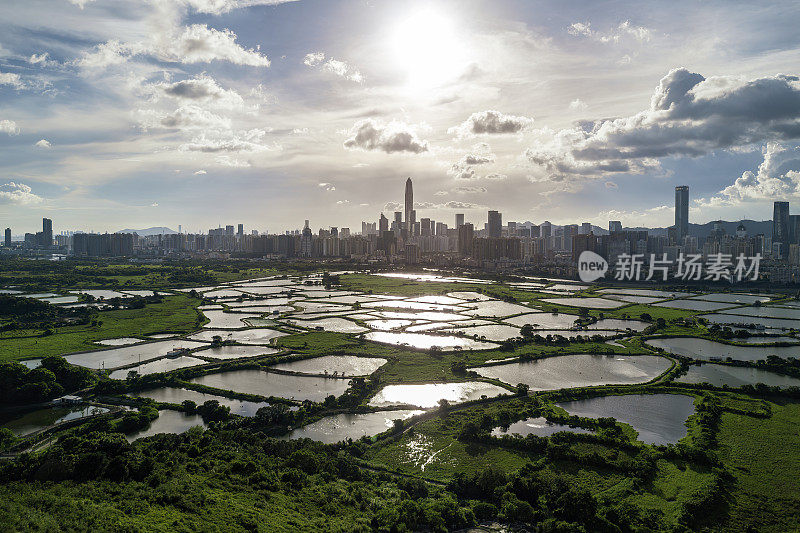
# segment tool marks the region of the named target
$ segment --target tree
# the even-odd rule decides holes
[[[529,391],[529,385],[524,383],[518,383],[516,387],[517,391],[520,396],[527,396]]]

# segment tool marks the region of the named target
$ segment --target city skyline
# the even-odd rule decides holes
[[[62,227],[103,232],[154,226],[208,228],[208,220],[238,220],[248,227],[281,231],[297,228],[310,211],[328,224],[348,228],[404,208],[402,193],[392,184],[411,175],[414,180],[417,218],[450,219],[457,211],[476,224],[488,210],[498,210],[511,220],[565,224],[576,219],[604,227],[610,219],[626,226],[670,226],[673,213],[669,193],[678,184],[693,188],[689,214],[695,222],[744,219],[769,220],[774,200],[798,200],[800,89],[795,65],[800,64],[800,39],[792,24],[800,7],[780,2],[767,11],[746,3],[681,3],[681,17],[672,15],[673,7],[651,2],[620,4],[610,11],[587,2],[566,6],[512,2],[330,2],[266,0],[209,2],[168,0],[118,5],[105,0],[60,2],[5,2],[0,8],[0,208],[12,226],[36,227],[43,216],[61,221]]]

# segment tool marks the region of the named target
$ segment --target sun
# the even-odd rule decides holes
[[[432,8],[424,8],[410,14],[397,23],[390,35],[390,44],[398,69],[405,72],[408,87],[415,90],[422,90],[435,88],[453,80],[462,73],[468,63],[464,40],[459,38],[453,19]]]

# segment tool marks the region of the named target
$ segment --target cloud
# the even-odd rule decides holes
[[[615,182],[611,181],[606,181],[604,185],[605,185],[605,188],[610,189],[618,189],[618,185]]]
[[[552,133],[549,142],[539,142],[525,152],[531,163],[545,171],[548,179],[555,180],[568,176],[599,177],[615,173],[641,173],[660,169],[659,158],[674,156],[699,157],[718,149],[737,149],[756,143],[791,140],[800,137],[800,80],[797,76],[779,75],[748,80],[740,77],[720,76],[706,79],[702,75],[677,67],[661,79],[652,96],[649,108],[629,117],[583,123],[577,127]]]
[[[338,205],[345,205],[350,203],[350,201],[348,200],[340,200],[335,203]]]
[[[42,139],[37,142],[36,142],[34,146],[47,149],[52,147],[52,145],[49,141],[45,139]]]
[[[204,13],[217,15],[227,13],[234,9],[257,6],[264,6],[279,5],[285,3],[293,2],[298,0],[184,0],[185,3],[199,13]],[[88,0],[69,0],[73,2],[86,1]]]
[[[570,109],[575,110],[584,110],[588,108],[588,104],[587,104],[582,100],[580,98],[576,98],[576,99],[570,102],[569,107]]]
[[[486,193],[487,189],[483,187],[462,186],[456,188],[454,192],[461,194],[469,194]]]
[[[746,201],[771,200],[777,200],[800,197],[800,146],[785,146],[779,143],[770,142],[763,149],[763,160],[756,171],[746,171],[730,185],[711,198],[697,200],[700,204],[705,206],[736,205]]]
[[[492,173],[485,176],[484,175],[484,179],[489,180],[495,181],[499,181],[507,179],[508,176],[506,174],[496,173]]]
[[[25,88],[25,84],[22,80],[19,74],[13,73],[4,73],[0,72],[0,86],[7,85],[12,87],[18,90]]]
[[[40,203],[44,200],[39,196],[33,193],[31,187],[22,183],[16,183],[12,181],[0,186],[0,200],[4,203],[11,203],[19,205],[31,205]]]
[[[322,182],[318,184],[318,188],[322,188],[326,191],[331,192],[336,190],[336,188],[333,184],[325,182]]]
[[[152,89],[158,93],[178,100],[208,103],[212,103],[221,107],[234,108],[243,106],[243,99],[236,91],[223,89],[212,77],[201,75],[196,77],[172,83],[166,83],[156,84]]]
[[[5,133],[9,135],[15,135],[19,134],[19,129],[14,121],[8,120],[0,120],[0,132]]]
[[[652,31],[644,26],[633,25],[630,20],[626,20],[610,30],[606,32],[597,31],[591,28],[591,22],[577,22],[570,25],[566,30],[570,35],[590,38],[592,40],[603,43],[611,43],[616,44],[627,38],[632,39],[640,43],[646,42],[651,39]]]
[[[389,202],[384,205],[383,210],[383,211],[392,212],[400,211],[401,210],[403,206],[399,203],[395,202]]]
[[[242,160],[226,155],[222,155],[215,158],[215,162],[220,165],[235,168],[247,168],[251,167],[251,163],[248,161]]]
[[[231,120],[211,112],[199,106],[190,104],[182,106],[171,112],[165,113],[149,110],[139,110],[138,115],[140,126],[145,129],[154,128],[163,128],[184,130],[203,129],[222,129],[229,130],[231,126]]]
[[[125,43],[115,39],[100,44],[76,61],[76,65],[87,68],[102,68],[123,63],[135,56],[149,56],[161,61],[187,64],[196,63],[209,63],[213,61],[224,61],[239,65],[266,67],[270,66],[269,59],[256,50],[244,48],[236,43],[237,35],[230,30],[218,30],[203,24],[194,24],[190,26],[174,28],[165,32],[155,33],[149,41]]]
[[[155,202],[151,204],[150,207],[157,207],[160,205],[156,202]]]
[[[85,5],[95,1],[96,0],[68,0],[70,3],[74,5],[79,7],[80,9],[84,9]]]
[[[373,151],[377,150],[388,153],[408,152],[418,154],[429,150],[428,141],[418,139],[413,126],[395,120],[387,124],[377,120],[367,119],[355,123],[349,132],[350,137],[344,142],[344,147],[348,149],[359,149],[367,151]]]
[[[310,67],[330,72],[345,79],[359,83],[363,83],[364,77],[359,70],[356,69],[346,62],[330,58],[325,62],[325,54],[322,52],[307,53],[304,57],[303,63]]]
[[[205,131],[188,142],[180,146],[180,151],[211,153],[230,152],[234,153],[253,152],[274,151],[281,150],[280,146],[275,144],[269,145],[262,144],[261,141],[266,134],[268,130],[255,128],[247,131],[232,132],[228,131],[223,132]]]
[[[450,201],[440,205],[441,208],[454,209],[485,209],[487,206],[472,203],[455,201]]]
[[[521,116],[507,115],[495,110],[488,110],[474,113],[465,121],[459,125],[448,129],[448,133],[456,135],[461,138],[479,135],[510,134],[514,134],[519,133],[531,127],[533,123],[533,119]]]
[[[202,169],[194,172],[194,175],[206,175],[207,173],[207,171],[203,169]]]
[[[460,159],[451,165],[447,172],[452,177],[458,180],[467,180],[480,179],[476,173],[474,166],[494,163],[496,158],[487,143],[481,142],[473,145],[471,151],[467,153]]]

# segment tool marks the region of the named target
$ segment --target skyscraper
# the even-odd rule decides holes
[[[241,237],[244,235],[244,228],[243,224],[238,224],[237,233],[238,236]]]
[[[550,238],[552,233],[552,225],[549,221],[545,221],[539,226],[540,232],[540,236],[544,238]]]
[[[43,240],[42,245],[46,247],[50,247],[53,243],[53,239],[52,220],[47,218],[43,218]]]
[[[383,233],[389,230],[389,223],[387,218],[382,212],[379,221],[379,235],[383,235]]]
[[[409,177],[406,182],[405,189],[405,202],[404,206],[405,210],[405,215],[406,229],[409,234],[413,233],[413,222],[414,222],[412,213],[413,209],[413,187],[411,178]]]
[[[459,213],[455,215],[455,224],[456,228],[458,228],[463,225],[464,225],[465,216],[463,213]]]
[[[683,239],[688,233],[688,226],[689,222],[688,218],[689,186],[675,186],[675,218],[676,238],[679,244],[683,243]]]
[[[773,222],[773,232],[772,241],[774,250],[776,244],[780,242],[780,257],[783,258],[787,257],[789,249],[789,203],[786,202],[774,201]]]
[[[11,228],[6,228],[5,231],[4,239],[4,243],[6,247],[10,247],[11,245]]]
[[[579,230],[579,234],[588,234],[592,232],[592,224],[588,222],[583,222],[585,223],[582,223],[580,228]]]
[[[622,230],[622,226],[621,221],[609,221],[609,233],[614,233],[623,231]]]
[[[498,238],[502,236],[502,216],[500,212],[496,211],[488,211],[488,236]]]

